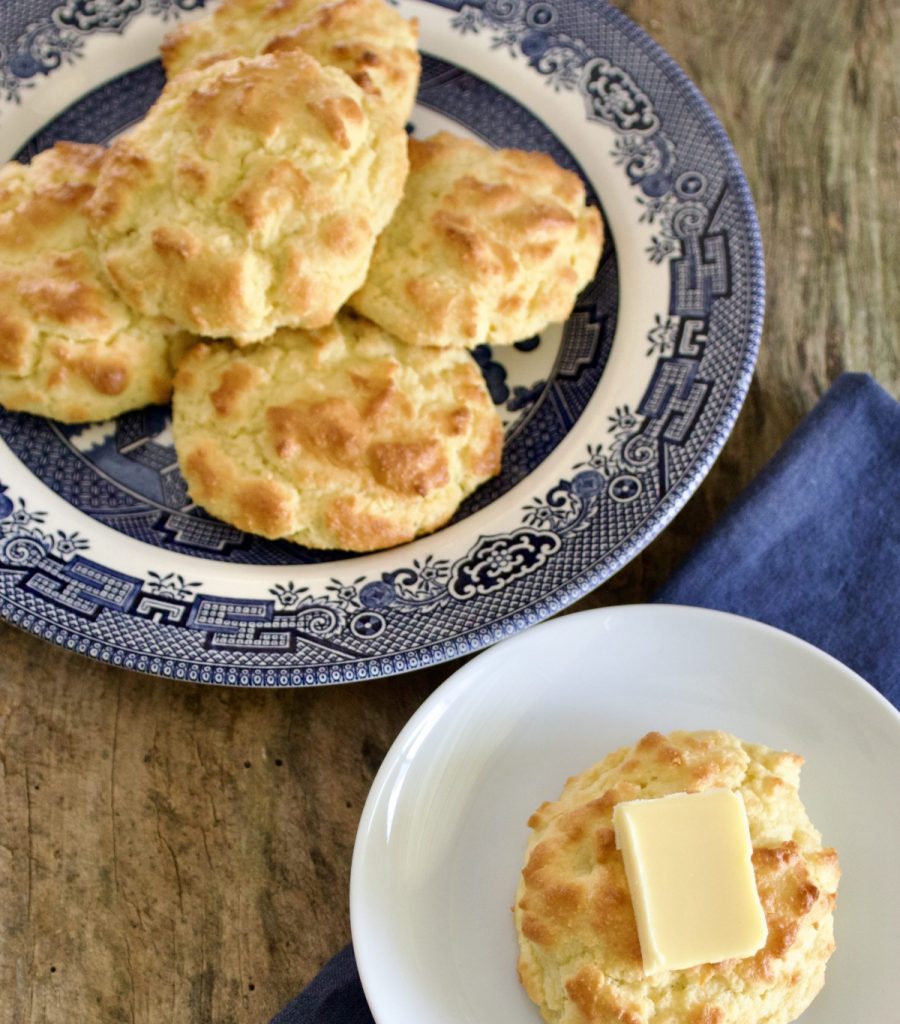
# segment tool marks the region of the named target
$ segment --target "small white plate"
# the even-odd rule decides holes
[[[576,614],[536,627],[480,655],[455,674],[427,700],[397,738],[376,777],[363,814],[354,852],[350,898],[353,943],[365,992],[378,1024],[536,1024],[540,1015],[521,990],[516,975],[517,942],[510,912],[527,838],[526,818],[542,801],[557,798],[565,779],[650,730],[721,728],[753,742],[798,752],[806,758],[800,792],[814,824],[839,852],[843,873],[835,921],[837,950],[828,968],[825,988],[802,1018],[803,1024],[873,1024],[897,1019],[896,977],[900,912],[900,816],[897,812],[897,784],[900,777],[900,714],[865,681],[823,652],[780,631],[735,616],[698,609],[661,605],[620,607]]]

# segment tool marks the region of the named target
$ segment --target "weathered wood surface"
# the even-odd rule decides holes
[[[347,893],[352,842],[367,788],[386,749],[410,714],[455,665],[356,687],[272,693],[222,691],[147,679],[88,662],[2,625],[0,648],[0,1023],[77,1024],[84,1022],[264,1022],[349,939]],[[581,606],[644,601],[771,455],[834,377],[845,368],[871,372],[895,394],[900,393],[900,247],[897,229],[900,116],[897,87],[899,10],[887,0],[730,0],[624,0],[620,5],[676,57],[710,100],[737,145],[758,203],[768,262],[768,311],[759,371],[736,430],[702,488],[661,539]]]

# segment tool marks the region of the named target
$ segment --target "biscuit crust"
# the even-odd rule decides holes
[[[106,270],[122,297],[135,309],[149,316],[165,316],[187,331],[247,343],[265,338],[280,326],[320,327],[329,322],[365,275],[374,242],[400,198],[407,167],[406,138],[401,127],[387,127],[364,109],[363,93],[342,71],[324,67],[302,52],[289,52],[249,59],[239,58],[181,74],[171,81],[144,120],[110,148],[88,209]]]
[[[27,412],[71,423],[109,418],[146,404],[167,402],[170,394],[176,356],[182,342],[171,323],[133,312],[120,300],[107,281],[89,229],[85,208],[93,194],[106,153],[101,147],[62,142],[36,156],[28,166],[12,162],[0,168],[0,403],[10,410]]]
[[[182,25],[167,35],[162,46],[162,60],[169,78],[187,69],[207,66],[219,60],[302,49],[325,66],[337,67],[349,75],[368,97],[382,102],[393,120],[403,125],[411,112],[419,82],[418,25],[415,20],[408,21],[383,0],[224,0],[209,17]]]
[[[520,947],[518,969],[521,982],[547,1022],[569,1024],[786,1024],[799,1016],[823,985],[826,962],[834,949],[832,915],[840,873],[836,851],[824,847],[798,796],[801,757],[749,744],[721,731],[648,734],[633,747],[620,749],[580,775],[569,779],[559,800],[541,805],[528,821],[532,830],[514,909]],[[757,884],[768,925],[767,945],[752,957],[644,977],[637,930],[621,854],[616,849],[611,813],[617,802],[725,786],[741,793],[747,809]]]
[[[193,499],[211,513],[241,529],[271,538],[286,538],[309,547],[369,551],[400,544],[444,525],[470,491],[499,471],[503,430],[478,368],[467,353],[405,347],[370,322],[342,313],[334,323],[313,333],[284,329],[263,344],[239,350],[227,343],[201,342],[181,361],[173,401],[173,429],[179,461]]]
[[[409,139],[410,174],[401,204],[377,244],[365,283],[350,301],[351,306],[409,344],[470,347],[483,343],[511,344],[569,316],[579,292],[595,274],[602,246],[602,221],[597,209],[585,205],[585,187],[578,176],[559,167],[547,154],[495,149],[442,132],[425,141]]]

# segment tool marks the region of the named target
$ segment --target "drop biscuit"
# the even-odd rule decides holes
[[[532,830],[514,909],[520,947],[519,976],[527,993],[551,1024],[786,1024],[801,1014],[823,985],[826,964],[834,948],[832,914],[840,872],[836,851],[824,847],[798,796],[801,757],[742,742],[725,732],[649,733],[633,747],[622,748],[567,782],[559,800],[541,805],[528,821]],[[740,793],[746,806],[753,849],[753,869],[769,932],[765,946],[754,956],[645,976],[634,914],[621,855],[616,849],[612,813],[617,802],[705,789],[724,786]]]
[[[192,498],[209,512],[243,530],[270,538],[285,538],[308,547],[368,551],[400,544],[444,525],[470,491],[499,471],[503,429],[478,368],[467,353],[407,347],[368,321],[343,313],[330,325],[313,333],[284,329],[263,344],[239,350],[227,343],[200,343],[182,361],[176,380],[173,404],[173,429],[179,462]]]
[[[168,321],[131,310],[122,302],[108,282],[87,224],[86,207],[92,196],[106,154],[102,147],[62,142],[36,156],[28,165],[12,162],[0,168],[0,404],[11,410],[36,414],[71,423],[105,419],[148,404],[168,401],[176,358],[185,340]]]
[[[322,67],[304,52],[287,52],[251,59],[239,58],[184,72],[169,83],[144,120],[115,142],[102,166],[96,191],[88,206],[106,271],[125,301],[144,315],[164,316],[190,332],[250,343],[270,336],[279,326],[320,327],[331,321],[347,297],[363,282],[375,240],[400,198],[407,167],[405,131],[378,122],[379,113],[366,111],[362,91],[340,70]]]
[[[563,321],[570,315],[578,293],[594,276],[602,247],[602,222],[597,208],[585,206],[585,188],[579,176],[560,167],[546,154],[504,149],[498,150],[442,132],[427,140],[409,140],[410,174],[401,204],[377,244],[365,283],[350,301],[352,307],[411,345],[474,347],[480,343],[511,344],[539,332],[551,322]]]
[[[202,67],[223,59],[302,49],[324,65],[336,67],[347,73],[368,97],[382,101],[394,121],[403,124],[410,116],[419,81],[418,26],[415,20],[408,21],[384,0],[224,0],[210,16],[180,25],[164,39],[161,58],[169,78],[190,67]]]

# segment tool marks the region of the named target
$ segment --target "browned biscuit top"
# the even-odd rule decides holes
[[[386,128],[362,108],[363,94],[340,70],[322,67],[305,53],[292,52],[221,62],[199,71],[186,71],[171,81],[145,119],[111,147],[89,208],[107,272],[127,302],[147,315],[164,315],[188,331],[249,342],[266,337],[281,325],[316,327],[328,323],[365,274],[374,241],[400,197],[407,165],[405,132],[400,128]]]
[[[762,1020],[783,1024],[799,1015],[821,986],[826,962],[833,950],[832,915],[840,870],[834,849],[824,848],[797,795],[801,757],[743,743],[723,732],[677,732],[667,736],[649,732],[636,746],[616,751],[589,770],[569,780],[559,800],[541,805],[528,822],[532,832],[514,911],[520,938],[519,974],[523,984],[548,1021],[570,1024],[677,1024],[750,1024]],[[768,927],[767,944],[755,956],[645,977],[636,924],[621,854],[616,849],[611,813],[618,802],[723,786],[739,791],[747,807],[757,884]]]
[[[594,274],[602,245],[602,223],[597,209],[585,206],[585,189],[580,177],[558,166],[547,154],[512,150],[492,150],[482,144],[441,133],[425,141],[409,140],[410,175],[402,202],[378,242],[364,286],[350,301],[354,308],[411,344],[472,347],[483,342],[502,344],[518,341],[569,315],[577,295]]]
[[[146,404],[166,401],[171,391],[173,324],[136,314],[119,299],[103,273],[86,217],[86,206],[92,196],[106,153],[100,146],[60,143],[36,156],[28,166],[12,162],[0,168],[0,402],[8,408],[72,422],[106,418]]]
[[[384,0],[226,0],[209,16],[180,26],[165,38],[162,48],[162,60],[170,78],[189,67],[203,67],[224,59],[295,50],[307,52],[323,65],[336,67],[347,73],[367,95],[383,103],[394,119],[401,124],[408,119],[418,86],[420,62],[417,50],[418,28],[416,21],[408,21]]]
[[[503,430],[476,364],[467,354],[407,348],[370,323],[344,313],[332,325],[314,332],[283,330],[263,344],[239,350],[227,344],[199,344],[182,363],[176,382],[174,408],[175,445],[192,497],[212,513],[245,530],[269,537],[286,537],[309,546],[364,551],[396,545],[437,528],[452,516],[462,499],[482,481],[499,472]]]

